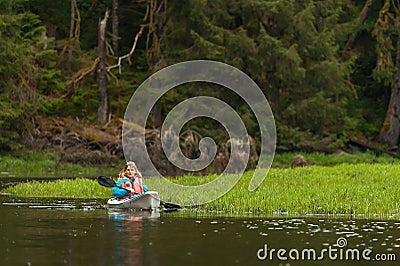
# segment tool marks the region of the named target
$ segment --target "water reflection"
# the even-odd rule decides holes
[[[160,212],[159,210],[149,211],[133,210],[125,209],[109,209],[107,210],[109,218],[113,220],[114,221],[142,221],[145,219],[155,219],[160,218]]]
[[[116,261],[116,265],[143,265],[143,246],[144,238],[146,233],[144,227],[145,226],[144,221],[148,219],[156,219],[160,218],[160,211],[150,211],[128,210],[108,209],[108,217],[113,221],[114,225],[113,248]]]
[[[312,264],[335,265],[397,265],[400,260],[400,222],[391,220],[374,220],[336,219],[328,217],[300,218],[283,217],[273,218],[201,216],[184,212],[171,213],[157,212],[140,212],[136,211],[104,209],[104,201],[93,200],[87,201],[76,200],[20,199],[0,196],[0,265],[182,265],[307,265]],[[339,249],[341,244],[338,239],[345,239],[346,244],[342,249],[372,250],[372,254],[396,254],[396,261],[383,261],[343,260],[332,260],[327,257],[322,261],[287,260],[279,261],[275,251],[273,259],[260,260],[256,253],[267,245],[269,250],[313,249],[318,250],[332,248]]]

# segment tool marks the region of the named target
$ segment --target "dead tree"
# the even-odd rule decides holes
[[[119,24],[118,11],[118,0],[113,0],[112,5],[112,33],[113,37],[112,46],[114,53],[114,54],[118,54],[119,46],[119,32],[118,28]]]
[[[373,3],[373,0],[367,0],[364,5],[364,6],[359,15],[356,25],[359,27],[363,25],[367,17],[369,10],[370,10]],[[355,42],[357,35],[357,33],[359,32],[355,31],[350,36],[343,50],[345,52],[347,52],[352,49],[353,46]],[[342,61],[345,61],[345,58],[342,57]]]
[[[100,102],[98,110],[98,119],[99,123],[105,123],[107,120],[108,107],[107,92],[107,78],[106,55],[106,42],[105,38],[106,34],[106,27],[109,14],[108,10],[107,10],[103,19],[99,21],[98,43],[99,65],[99,84],[100,98]]]

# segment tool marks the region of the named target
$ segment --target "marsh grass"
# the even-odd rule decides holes
[[[0,155],[0,177],[42,177],[80,177],[78,176],[94,177],[100,175],[115,175],[123,166],[123,159],[120,164],[115,170],[115,167],[105,165],[103,166],[82,166],[69,163],[62,163],[56,155],[50,151],[37,151],[13,156],[9,155]],[[359,152],[349,153],[332,154],[318,153],[301,153],[306,159],[309,166],[315,165],[322,166],[330,166],[347,163],[348,164],[370,163],[389,164],[398,163],[400,160],[386,155],[377,155],[372,152],[368,151],[363,153]],[[276,153],[274,159],[272,168],[289,168],[294,156],[298,153],[294,152]],[[191,177],[189,180],[185,177],[181,182],[193,182]],[[203,182],[205,179],[194,178],[195,182]]]
[[[328,154],[319,152],[307,153],[300,152],[300,153],[295,152],[279,153],[275,153],[274,160],[272,166],[274,168],[289,168],[293,159],[295,155],[300,154],[304,156],[307,161],[307,165],[312,166],[312,165],[325,166],[332,166],[342,164],[358,164],[362,163],[375,164],[375,163],[382,164],[388,164],[399,163],[400,160],[385,154],[378,155],[370,150],[365,152],[361,152],[345,153],[346,152]]]
[[[0,177],[42,177],[66,177],[89,176],[97,176],[101,174],[114,173],[116,168],[106,167],[82,166],[69,163],[60,163],[57,156],[50,152],[39,152],[32,152],[17,156],[3,155],[0,156]]]
[[[79,178],[75,179],[65,179],[53,181],[48,181],[44,182],[36,181],[24,183],[20,183],[15,186],[6,188],[2,192],[4,193],[22,197],[45,197],[68,198],[108,198],[111,192],[109,188],[103,187],[97,184],[95,180],[84,178]]]
[[[251,213],[257,215],[272,215],[277,214],[300,215],[314,214],[350,215],[366,217],[371,216],[392,217],[399,217],[400,211],[400,164],[342,164],[331,167],[311,166],[301,168],[271,169],[259,188],[252,192],[247,189],[251,179],[253,172],[246,172],[232,190],[216,200],[199,206],[189,208],[189,211],[202,212],[219,212],[237,214]],[[106,198],[111,197],[111,189],[101,187],[95,180],[85,179],[76,179],[42,183],[38,182],[22,183],[1,191],[18,196],[37,197]],[[172,180],[176,183],[191,186],[200,185],[215,179],[214,175],[204,177],[196,176],[185,176]],[[161,184],[157,178],[144,180],[151,190],[162,190]],[[168,201],[168,195],[159,193],[162,199]]]
[[[250,181],[252,172],[248,172],[239,182],[235,188],[214,202],[203,205],[201,209],[215,210],[229,212],[250,212],[255,214],[268,213],[311,214],[337,214],[395,216],[400,215],[400,165],[381,165],[359,164],[353,165],[345,164],[332,167],[322,167],[318,166],[290,169],[272,169],[260,187],[255,192],[249,192],[247,188]]]

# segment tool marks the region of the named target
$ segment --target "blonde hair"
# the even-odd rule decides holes
[[[133,161],[128,161],[124,167],[120,172],[118,178],[122,179],[125,175],[125,172],[126,170],[129,166],[135,170],[136,174],[137,175],[141,178],[142,178],[142,174],[141,173],[138,169],[136,165]]]

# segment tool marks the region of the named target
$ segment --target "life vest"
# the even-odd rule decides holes
[[[122,182],[122,188],[128,189],[132,188],[132,185],[131,180],[125,177],[124,177],[121,182]]]
[[[132,188],[132,184],[130,179],[126,177],[124,177],[121,181],[122,185],[120,186],[124,189],[130,189]],[[124,199],[129,198],[133,195],[132,194],[131,192],[130,194],[126,196],[120,197],[120,199]]]
[[[142,183],[142,179],[140,178],[135,178],[133,181],[133,188],[135,192],[140,194],[144,193],[144,191]]]

